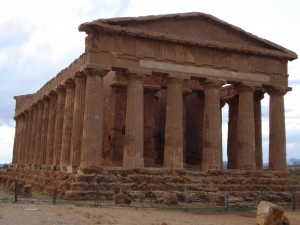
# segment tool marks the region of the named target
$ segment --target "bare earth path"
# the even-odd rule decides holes
[[[47,203],[11,203],[12,199],[7,203],[0,202],[0,225],[93,225],[97,224],[118,225],[256,225],[255,212],[246,212],[212,213],[189,212],[152,209],[123,208],[119,207],[98,207],[98,208],[86,206],[64,205],[51,205]],[[289,218],[291,225],[296,225],[300,224],[300,212],[298,208],[296,211],[289,211],[284,214]],[[7,197],[8,195],[0,190],[0,197]]]

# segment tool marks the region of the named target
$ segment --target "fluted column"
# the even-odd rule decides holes
[[[183,95],[182,80],[171,78],[167,80],[167,94],[166,117],[165,134],[164,157],[164,167],[177,168],[183,168]]]
[[[244,170],[256,170],[255,153],[255,137],[254,114],[254,98],[253,93],[254,89],[253,87],[241,85],[237,89],[239,93],[238,119],[238,130],[237,141],[238,145],[237,160],[237,169]]]
[[[144,114],[144,101],[143,80],[143,76],[135,74],[128,74],[127,101],[126,107],[125,130],[124,150],[123,157],[123,167],[128,168],[144,167]]]
[[[203,143],[202,168],[202,170],[217,169],[222,169],[222,123],[221,119],[220,92],[221,85],[225,82],[216,80],[209,80],[203,84],[205,97],[204,112],[204,120]]]
[[[64,122],[64,109],[66,93],[65,88],[62,86],[58,86],[58,87],[56,90],[58,96],[56,108],[55,128],[54,137],[53,157],[53,165],[56,166],[60,165],[60,158],[62,143],[63,124]]]
[[[19,142],[18,157],[18,165],[24,165],[25,146],[26,136],[26,114],[27,113],[23,112],[20,119],[21,119],[21,127],[20,131]]]
[[[72,170],[77,168],[80,166],[80,162],[82,145],[83,126],[84,112],[85,98],[86,76],[82,73],[78,73],[75,77],[75,86],[76,84],[75,91],[74,103],[73,118],[72,130],[71,147],[70,162],[71,168]]]
[[[38,111],[37,104],[33,104],[32,107],[32,114],[33,120],[31,129],[30,146],[29,160],[29,164],[33,164],[32,165],[36,163],[34,159],[35,159],[35,153],[36,155],[35,148],[36,141],[37,125],[37,115]]]
[[[24,113],[24,124],[23,141],[22,139],[23,145],[22,157],[21,163],[22,165],[26,165],[27,164],[27,160],[26,160],[28,153],[28,148],[29,142],[27,138],[27,136],[29,132],[30,128],[30,124],[29,123],[30,121],[29,110],[26,110]]]
[[[33,109],[31,106],[28,112],[29,119],[28,122],[28,129],[26,135],[26,153],[25,162],[26,164],[30,164],[30,157],[32,148],[31,147],[31,137],[33,121]]]
[[[14,164],[19,165],[20,163],[19,158],[20,160],[20,152],[21,138],[22,126],[22,122],[23,114],[20,114],[15,117],[16,124],[15,135],[14,143],[14,147],[13,154],[14,152],[13,158]]]
[[[46,153],[47,141],[48,127],[49,113],[49,109],[50,101],[48,97],[46,95],[43,99],[43,103],[44,107],[43,110],[42,125],[41,136],[40,151],[39,164],[43,165],[46,164]]]
[[[66,92],[65,104],[64,113],[63,129],[62,138],[62,144],[60,160],[60,166],[62,170],[66,170],[68,165],[70,164],[71,141],[72,135],[72,128],[73,116],[74,104],[75,88],[75,84],[73,80],[67,80],[67,81],[64,85]]]
[[[240,97],[236,96],[226,101],[227,102],[229,106],[228,123],[228,131],[227,148],[227,152],[228,162],[227,169],[236,169],[237,167],[237,153],[238,149],[237,144],[237,130],[238,128],[237,124],[238,120],[238,106],[239,98]]]
[[[273,88],[266,91],[270,95],[269,116],[269,169],[275,171],[286,171],[286,142],[285,123],[284,100],[283,96],[287,93],[287,89],[276,88]]]
[[[49,116],[48,125],[47,136],[46,155],[46,165],[52,165],[53,163],[53,162],[54,142],[56,118],[57,99],[57,95],[54,91],[49,94],[50,105],[49,106]]]
[[[262,128],[261,101],[264,97],[264,93],[260,91],[255,91],[254,94],[254,108],[255,128],[255,156],[256,166],[256,170],[262,170],[263,168],[263,162],[262,143]]]
[[[13,147],[13,159],[12,161],[13,165],[17,165],[18,159],[18,144],[19,146],[18,138],[20,130],[20,127],[19,116],[16,116],[14,117],[16,125],[15,128],[14,144]]]
[[[102,146],[103,124],[103,80],[102,76],[106,75],[108,73],[105,71],[89,70],[85,70],[84,72],[87,77],[86,84],[84,114],[83,127],[82,146],[81,159],[80,166],[82,169],[88,167],[96,167],[102,165]]]
[[[37,103],[38,110],[37,111],[37,123],[36,134],[35,139],[36,137],[35,148],[35,154],[34,156],[35,164],[38,165],[40,164],[39,157],[40,159],[41,149],[41,142],[42,138],[41,133],[42,133],[43,115],[43,110],[44,106],[42,100],[39,100]]]

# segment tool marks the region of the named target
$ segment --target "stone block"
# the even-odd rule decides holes
[[[280,225],[283,223],[284,219],[284,212],[283,208],[277,205],[265,201],[261,201],[258,206],[257,208],[256,219],[258,225]]]

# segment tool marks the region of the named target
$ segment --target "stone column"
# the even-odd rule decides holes
[[[24,146],[24,139],[25,123],[25,114],[23,113],[22,112],[19,118],[19,127],[18,142],[17,157],[17,164],[19,165],[23,165],[22,161],[23,161]]]
[[[264,97],[264,93],[260,91],[255,91],[254,94],[254,108],[255,128],[255,156],[256,166],[256,170],[262,170],[263,168],[263,163],[262,144],[262,125],[261,105],[261,101]]]
[[[30,159],[32,147],[31,149],[31,136],[33,121],[33,110],[31,106],[28,112],[29,119],[28,122],[28,128],[26,136],[26,160],[25,158],[26,164],[30,164]]]
[[[41,135],[42,131],[43,117],[43,110],[44,106],[42,100],[39,100],[37,103],[37,108],[38,106],[37,113],[37,120],[36,137],[35,135],[36,140],[34,150],[35,148],[35,157],[34,155],[35,164],[38,165],[40,164],[39,157],[40,159],[41,149],[41,141],[42,137]]]
[[[237,89],[239,93],[238,119],[238,127],[237,142],[238,146],[237,159],[237,169],[244,170],[256,170],[255,153],[255,143],[254,110],[254,98],[253,94],[254,88],[249,86],[241,85]]]
[[[44,104],[42,122],[41,138],[40,151],[39,164],[44,165],[46,164],[46,153],[47,141],[48,127],[49,113],[49,109],[50,101],[48,97],[46,95],[43,99],[43,106]]]
[[[13,157],[12,161],[13,165],[17,165],[17,160],[18,156],[17,158],[18,141],[18,135],[20,127],[19,122],[18,116],[15,116],[14,118],[16,126],[15,127],[14,143],[13,148]]]
[[[123,158],[123,167],[127,168],[131,168],[144,167],[144,98],[143,81],[144,77],[142,75],[132,74],[128,75],[127,100],[126,108],[125,129],[124,149]]]
[[[287,89],[282,88],[273,88],[266,91],[270,95],[269,116],[269,156],[269,169],[273,171],[286,171],[286,144],[285,123],[284,100],[283,96],[287,93]]]
[[[14,117],[14,118],[16,122],[15,135],[14,139],[13,156],[13,164],[18,165],[19,162],[18,161],[19,155],[18,157],[19,143],[20,145],[19,141],[21,126],[20,117],[22,116],[18,115]]]
[[[56,166],[60,165],[60,157],[62,145],[62,135],[63,131],[64,115],[64,109],[66,94],[65,88],[64,87],[60,85],[56,90],[58,97],[56,107],[55,129],[54,136],[53,158],[53,165]]]
[[[237,144],[237,133],[238,125],[237,127],[238,121],[238,106],[239,98],[238,96],[234,96],[234,97],[226,101],[229,107],[228,131],[227,148],[227,152],[228,162],[227,169],[237,169],[237,153],[238,149]]]
[[[157,93],[158,89],[146,88],[144,90],[144,159],[145,167],[149,167],[153,166],[156,162],[157,156],[157,152],[155,148],[156,125],[157,100],[155,94]]]
[[[64,112],[63,130],[62,137],[62,144],[60,160],[60,164],[61,170],[67,171],[67,166],[70,165],[70,156],[71,148],[72,128],[73,119],[74,105],[75,87],[75,83],[71,80],[67,80],[64,85],[64,86],[66,90],[66,94]]]
[[[25,119],[24,124],[25,122],[24,127],[25,125],[23,136],[23,145],[24,143],[23,149],[22,160],[22,164],[25,165],[27,164],[27,160],[29,140],[28,141],[27,136],[30,130],[30,119],[29,110],[26,110],[24,113]]]
[[[209,80],[203,84],[205,97],[204,112],[204,120],[203,143],[202,168],[202,170],[217,169],[222,169],[222,123],[220,115],[221,115],[220,96],[220,88],[224,82],[216,80]]]
[[[182,80],[171,78],[167,80],[167,89],[166,112],[165,137],[164,154],[164,167],[175,168],[183,168],[183,87]]]
[[[72,131],[71,146],[70,165],[72,170],[77,168],[80,166],[80,162],[82,145],[83,126],[84,112],[85,98],[86,76],[82,73],[78,73],[75,77],[75,84],[76,84],[74,101],[73,120],[72,129],[74,130]]]
[[[86,84],[85,100],[84,113],[83,128],[82,145],[81,160],[80,165],[81,169],[97,167],[102,165],[102,146],[103,124],[103,77],[108,73],[105,71],[100,71],[89,69],[83,71],[87,77]]]
[[[36,155],[35,149],[36,141],[37,123],[37,116],[38,110],[37,105],[36,103],[32,105],[32,116],[33,120],[31,129],[30,146],[29,163],[30,164],[36,164],[35,159],[35,153]]]
[[[52,165],[53,163],[53,162],[54,142],[56,118],[57,99],[57,95],[53,90],[49,95],[50,104],[49,107],[49,117],[48,124],[47,137],[46,156],[46,165]]]

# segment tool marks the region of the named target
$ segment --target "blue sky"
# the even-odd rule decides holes
[[[299,27],[300,15],[300,1],[294,0],[254,0],[250,1],[232,0],[183,0],[153,0],[149,1],[143,0],[24,0],[1,1],[0,16],[0,105],[0,163],[11,162],[15,124],[13,119],[15,104],[13,96],[36,92],[43,84],[54,76],[61,70],[66,67],[84,51],[84,42],[85,34],[78,31],[78,27],[81,23],[103,18],[150,15],[172,13],[190,12],[194,11],[208,13],[258,36],[269,40],[283,46],[300,54],[300,31]],[[300,158],[300,106],[299,102],[300,92],[300,59],[289,63],[289,84],[294,90],[285,96],[286,112],[287,147],[287,158]],[[268,160],[268,98],[267,93],[262,103],[263,113],[263,134],[264,162]],[[227,127],[226,123],[227,107],[223,108],[223,143],[226,144]]]

